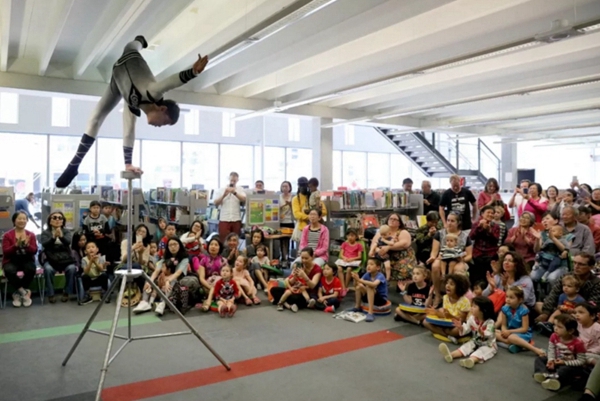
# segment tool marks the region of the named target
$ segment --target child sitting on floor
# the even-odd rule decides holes
[[[488,299],[482,296],[478,296],[473,299],[473,303],[471,307],[471,312],[466,322],[463,323],[457,319],[453,319],[454,327],[458,329],[460,337],[471,333],[472,338],[452,353],[444,342],[439,345],[439,350],[442,354],[446,362],[451,363],[453,359],[464,357],[459,362],[460,366],[470,369],[474,367],[475,363],[482,363],[492,358],[497,352],[497,348],[494,329],[494,314],[493,303]]]
[[[368,304],[368,310],[365,322],[373,322],[375,318],[373,314],[374,306],[383,306],[387,304],[388,300],[388,291],[386,277],[380,272],[381,268],[381,260],[369,257],[367,264],[367,272],[360,278],[357,273],[351,273],[354,280],[355,290],[355,307],[351,310],[354,312],[362,312],[361,303],[363,302]]]
[[[559,390],[563,386],[571,384],[575,378],[583,374],[583,367],[586,362],[586,351],[584,343],[578,337],[577,322],[570,314],[562,314],[555,317],[554,331],[549,340],[547,356],[538,356],[535,361],[534,368],[534,379],[541,384],[544,389],[555,391]]]
[[[398,284],[403,296],[403,300],[405,304],[420,307],[429,307],[432,303],[432,288],[429,282],[429,270],[421,266],[418,266],[413,269],[412,278],[412,282],[407,287],[405,283],[400,283]],[[414,324],[421,325],[426,316],[425,313],[411,313],[402,310],[398,306],[394,320],[399,321],[403,320]]]
[[[101,287],[104,292],[108,289],[108,276],[106,272],[108,264],[103,256],[99,254],[99,250],[95,242],[90,241],[85,244],[85,250],[86,256],[82,259],[81,266],[83,271],[82,278],[83,287],[86,294],[81,304],[87,304],[92,302],[93,300],[89,292],[90,288],[95,287]],[[110,303],[110,297],[106,299],[106,303]]]
[[[315,308],[319,310],[323,310],[327,313],[334,313],[336,309],[340,307],[340,302],[342,289],[342,285],[338,277],[335,277],[331,266],[327,264],[322,267],[322,276],[320,282],[320,286],[318,290],[318,299],[317,297]]]
[[[458,242],[458,236],[454,234],[448,233],[445,238],[445,246],[442,246],[438,257],[441,263],[441,275],[443,278],[447,274],[454,274],[454,270],[457,263],[459,259],[463,256],[463,252],[461,247],[457,246]]]
[[[176,234],[176,226],[172,223],[168,223],[165,229],[165,231],[164,236],[163,236],[158,244],[158,252],[157,250],[158,258],[160,259],[164,256],[167,246],[167,244],[170,238],[174,237]]]
[[[461,322],[465,322],[468,314],[471,308],[471,304],[465,295],[469,289],[470,283],[466,276],[457,274],[451,274],[446,276],[445,283],[445,287],[446,293],[443,297],[442,309],[426,308],[426,315],[433,315],[443,319],[457,319]],[[425,321],[422,325],[434,334],[445,336],[455,344],[458,342],[456,337],[460,336],[460,332],[457,327],[449,328],[438,326]]]
[[[600,323],[597,322],[597,308],[588,302],[583,302],[576,306],[574,315],[578,323],[579,338],[583,341],[586,349],[586,355],[587,363],[594,366],[600,358]]]
[[[253,280],[248,270],[248,259],[246,256],[240,255],[236,260],[232,274],[234,280],[240,289],[240,294],[244,297],[246,305],[251,306],[253,303],[257,305],[261,302],[257,295],[257,290]]]
[[[379,252],[383,246],[393,246],[394,244],[392,236],[390,234],[392,229],[387,225],[382,225],[379,229],[380,238],[375,249],[375,257],[383,263],[385,268],[385,272],[386,281],[390,282],[391,274],[391,263],[389,260],[389,256],[380,256]]]
[[[335,264],[340,267],[338,270],[338,276],[342,285],[342,296],[345,296],[347,292],[347,288],[351,279],[351,273],[359,267],[361,263],[363,251],[364,251],[362,243],[358,242],[358,234],[355,229],[349,228],[346,232],[346,241],[341,246],[339,257],[336,261]]]
[[[299,271],[302,267],[295,266],[293,270],[291,275],[285,279],[285,284],[286,290],[280,299],[276,309],[283,312],[284,308],[292,310],[294,312],[298,312],[298,306],[295,304],[290,305],[285,301],[293,294],[302,294],[306,301],[309,303],[310,297],[307,291],[308,287],[307,282],[300,276]]]
[[[214,295],[215,299],[217,302],[219,314],[222,318],[226,316],[233,317],[236,311],[237,307],[235,304],[235,299],[240,297],[240,290],[236,283],[232,278],[231,268],[227,264],[221,268],[221,279],[216,282],[215,285],[211,291]]]
[[[501,308],[496,325],[496,337],[497,341],[508,345],[509,352],[514,353],[518,353],[524,348],[533,352],[540,357],[546,354],[542,349],[536,347],[531,344],[532,336],[532,330],[530,326],[529,309],[524,304],[524,293],[521,287],[513,286],[506,291],[506,305]]]

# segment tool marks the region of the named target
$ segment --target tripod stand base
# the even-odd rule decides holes
[[[120,270],[115,271],[115,279],[92,314],[81,333],[61,365],[65,366],[84,336],[88,331],[99,334],[106,335],[109,339],[96,395],[96,401],[100,401],[105,379],[109,366],[124,349],[127,345],[133,341],[138,340],[159,338],[193,334],[217,359],[227,370],[231,370],[230,366],[224,361],[221,357],[202,337],[197,331],[150,278],[142,270],[136,269]],[[150,335],[134,337],[131,333],[131,308],[128,308],[128,336],[117,335],[116,330],[123,297],[125,291],[135,284],[132,280],[138,277],[143,277],[144,279],[166,304],[179,318],[187,327],[189,331]],[[118,284],[120,284],[115,313],[110,332],[106,332],[90,329],[92,323],[107,300]],[[119,348],[112,357],[110,355],[114,338],[118,338],[126,341]]]

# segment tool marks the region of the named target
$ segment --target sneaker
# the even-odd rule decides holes
[[[56,297],[54,296],[49,296],[48,300],[50,301],[48,302],[52,304],[56,303]]]
[[[560,381],[557,379],[547,379],[541,383],[542,387],[543,388],[547,390],[556,391],[558,391],[561,387]]]
[[[462,359],[459,361],[459,365],[463,367],[468,369],[472,369],[473,368],[475,363],[473,359],[469,358],[464,358],[466,359]]]
[[[438,348],[440,352],[443,356],[445,361],[448,363],[452,363],[453,359],[452,355],[451,357],[451,352],[448,347],[445,343],[440,343],[438,347]]]
[[[148,311],[149,311],[153,308],[152,307],[147,301],[142,300],[138,305],[138,306],[133,309],[133,313],[136,314],[142,313]]]
[[[26,289],[25,294],[23,294],[21,298],[22,304],[25,307],[30,307],[32,304],[31,295],[31,291]]]
[[[314,308],[316,304],[316,300],[313,298],[311,298],[308,302],[307,307],[310,309],[314,309]]]
[[[155,313],[160,316],[162,316],[164,313],[166,305],[164,301],[163,301],[159,303],[158,304],[155,309]]]
[[[365,321],[368,322],[373,322],[375,319],[374,315],[372,314],[367,314]]]
[[[291,311],[295,313],[298,312],[298,306],[296,304],[292,304],[290,310],[291,308]]]
[[[333,306],[329,306],[324,309],[325,314],[326,313],[335,313],[335,307]]]
[[[93,298],[88,294],[86,294],[84,298],[81,302],[82,305],[89,304],[93,302]]]
[[[539,383],[543,383],[546,379],[547,381],[547,374],[543,373],[534,373],[534,375],[533,376],[535,381]]]
[[[18,293],[14,293],[13,296],[13,306],[18,308],[22,306],[21,295]]]
[[[548,337],[554,332],[553,325],[552,323],[546,322],[541,322],[536,325],[536,327],[540,334],[541,334]]]
[[[277,311],[284,311],[284,309],[283,304],[277,304]]]
[[[68,294],[65,292],[64,291],[61,298],[61,302],[63,302],[64,303],[69,301],[69,294]]]
[[[522,351],[522,349],[521,347],[514,344],[510,345],[509,345],[508,349],[510,353],[516,354]]]

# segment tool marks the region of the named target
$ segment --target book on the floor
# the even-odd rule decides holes
[[[334,318],[339,319],[341,319],[349,321],[356,323],[358,323],[365,320],[366,319],[366,315],[364,313],[358,312],[347,311],[343,311],[334,315]]]

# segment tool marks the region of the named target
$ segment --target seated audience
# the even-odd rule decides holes
[[[298,309],[302,309],[307,307],[314,308],[316,303],[317,292],[322,274],[322,270],[320,266],[314,262],[314,254],[312,248],[307,247],[302,249],[300,253],[301,263],[299,264],[294,263],[295,276],[306,283],[307,289],[306,289],[310,297],[308,303],[306,300],[301,294],[292,294],[287,299],[287,303],[290,305],[297,305]],[[273,305],[280,305],[280,300],[286,290],[285,288],[277,287],[270,288],[270,294],[273,299]]]
[[[92,287],[101,287],[104,292],[106,292],[108,288],[108,276],[107,271],[108,263],[103,255],[100,254],[99,249],[95,242],[91,241],[87,241],[85,249],[86,255],[82,260],[82,282],[84,290],[86,294],[81,304],[87,304],[93,302],[92,297],[89,292]],[[110,303],[110,298],[106,298],[106,302]]]
[[[329,255],[329,230],[325,225],[321,223],[321,211],[318,209],[312,209],[308,214],[309,224],[305,226],[302,232],[302,236],[300,242],[300,248],[312,248],[314,255],[314,263],[318,264],[321,267],[327,263]],[[296,263],[300,261],[299,257],[295,262]]]
[[[559,315],[564,313],[574,315],[576,305],[586,301],[579,293],[581,283],[575,275],[571,274],[566,274],[561,279],[563,289],[563,293],[559,296],[557,308],[548,319],[548,323],[554,324],[555,318]]]
[[[101,214],[101,203],[97,201],[90,202],[89,211],[83,222],[83,231],[87,238],[88,242],[92,241],[95,242],[101,254],[106,257],[109,251],[109,244],[111,231],[109,227],[108,220],[105,215]],[[112,274],[113,267],[111,267],[107,274]]]
[[[232,276],[240,289],[240,295],[244,298],[246,305],[250,306],[253,304],[259,305],[261,301],[257,296],[257,290],[253,280],[248,270],[249,262],[247,257],[241,254],[236,260],[234,267],[232,271]]]
[[[226,259],[228,264],[232,267],[235,263],[235,261],[240,254],[239,247],[239,234],[232,232],[226,237],[225,242],[226,246],[224,246],[221,255]]]
[[[572,206],[566,206],[562,211],[562,224],[565,228],[567,232],[573,235],[570,250],[571,255],[581,252],[591,254],[595,254],[595,249],[596,249],[592,233],[589,227],[578,222],[578,217],[579,213],[578,209]]]
[[[251,242],[244,251],[245,256],[250,260],[249,272],[255,283],[260,284],[262,287],[264,292],[267,292],[268,271],[262,269],[262,264],[254,259],[257,255],[257,248],[261,246],[268,250],[263,231],[257,228],[251,230],[250,237]],[[262,258],[266,257],[268,261],[267,264],[270,264],[268,252]]]
[[[227,260],[221,255],[223,246],[216,236],[209,241],[207,249],[208,249],[207,254],[203,254],[193,259],[193,265],[192,269],[193,273],[197,275],[200,283],[205,290],[206,294],[213,287],[215,282],[220,278],[220,270],[223,265],[227,264]]]
[[[491,271],[491,264],[492,258],[496,255],[498,248],[498,243],[500,235],[500,231],[498,225],[492,224],[494,212],[493,206],[484,206],[481,211],[481,216],[479,220],[473,227],[469,235],[473,243],[473,262],[474,266],[469,270],[469,279],[475,282],[485,279],[486,273]]]
[[[595,265],[595,259],[593,255],[584,253],[579,253],[573,259],[573,274],[582,282],[579,293],[587,302],[592,302],[598,304],[600,301],[600,278],[596,277],[592,271]],[[553,286],[550,292],[543,301],[536,304],[536,308],[542,313],[536,318],[536,322],[546,322],[551,314],[555,311],[558,306],[559,297],[563,293],[562,282],[557,281]]]
[[[315,307],[316,309],[321,310],[327,313],[334,313],[337,307],[339,308],[342,297],[342,285],[340,279],[334,276],[334,271],[330,265],[326,264],[322,269],[323,273],[317,295],[317,301]]]
[[[422,226],[417,230],[415,239],[417,247],[417,251],[416,258],[419,263],[426,264],[431,255],[431,251],[436,233],[441,229],[443,229],[443,224],[440,222],[439,215],[435,210],[426,214],[426,224]]]
[[[440,309],[430,308],[426,309],[426,315],[434,315],[443,319],[448,319],[457,320],[462,323],[466,322],[467,316],[471,309],[471,304],[465,295],[469,290],[470,284],[468,278],[461,274],[446,275],[445,282],[445,289],[446,293],[443,297],[443,305]],[[461,334],[457,327],[448,328],[435,325],[424,320],[423,325],[434,334],[446,336],[453,342],[458,343],[456,338]]]
[[[27,214],[21,211],[13,214],[12,221],[14,228],[8,231],[3,235],[2,242],[2,252],[3,256],[2,265],[4,273],[10,287],[17,290],[13,295],[13,307],[19,307],[21,306],[28,307],[32,305],[30,286],[36,274],[35,256],[38,249],[36,238],[34,233],[30,232],[25,229],[28,219]]]
[[[204,227],[201,221],[197,220],[192,223],[190,227],[190,231],[187,232],[180,237],[181,242],[183,243],[189,256],[194,258],[204,252],[205,242],[203,238],[204,231]]]
[[[421,266],[414,267],[412,278],[412,282],[407,286],[402,283],[399,286],[404,304],[419,307],[432,307],[432,288],[429,282],[429,270]],[[399,307],[395,311],[394,321],[399,321],[403,320],[414,324],[421,325],[426,316],[425,313],[412,313],[404,311]]]
[[[542,196],[543,190],[539,183],[531,183],[528,188],[528,192],[522,194],[523,199],[523,203],[521,205],[523,212],[530,212],[535,218],[535,223],[540,223],[543,215],[547,210],[547,199]]]
[[[523,259],[520,254],[515,251],[508,251],[500,260],[500,269],[498,273],[493,275],[488,272],[486,275],[488,285],[482,295],[489,296],[497,289],[505,291],[511,287],[517,286],[521,288],[524,294],[524,303],[532,312],[536,304],[535,292],[532,280],[528,274],[528,270]]]
[[[600,188],[597,188],[593,190],[590,198],[586,198],[585,203],[590,209],[592,213],[592,216],[596,216],[596,215],[600,214]]]
[[[176,236],[176,227],[174,223],[168,223],[165,228],[164,235],[158,244],[158,249],[157,253],[159,259],[162,259],[166,251],[167,245],[169,239]]]
[[[505,206],[501,206],[497,205],[498,206],[494,206],[494,219],[492,222],[492,224],[498,225],[499,229],[500,236],[499,237],[498,246],[501,246],[505,242],[507,235],[507,227],[504,221],[505,213]]]
[[[153,240],[158,244],[160,243],[162,239],[165,235],[165,231],[167,226],[167,220],[163,217],[159,217],[155,226],[155,232]]]
[[[535,222],[535,218],[533,214],[529,212],[524,212],[519,219],[518,226],[512,227],[509,231],[505,243],[513,246],[518,253],[522,256],[529,270],[531,270],[535,260],[536,254],[534,248],[537,238],[537,234],[534,226]]]
[[[578,218],[578,222],[586,226],[590,229],[595,246],[595,252],[600,254],[600,227],[595,221],[591,219],[592,215],[591,207],[585,206],[579,206],[578,211],[579,213]]]
[[[381,272],[381,261],[375,258],[369,258],[367,265],[367,272],[361,277],[356,273],[352,273],[352,277],[354,281],[355,291],[355,306],[353,309],[354,312],[362,312],[362,303],[366,303],[368,307],[366,322],[373,322],[375,319],[373,312],[375,306],[384,306],[388,301],[388,293],[387,282],[384,276]]]
[[[296,222],[294,234],[291,239],[299,243],[301,235],[305,226],[309,224],[309,220],[308,213],[310,212],[309,201],[310,191],[308,185],[309,180],[305,177],[300,177],[297,182],[298,188],[298,194],[292,198],[292,209],[294,218]],[[326,217],[327,211],[324,202],[321,202],[321,215]]]
[[[568,270],[568,252],[570,245],[571,234],[567,234],[563,226],[555,225],[540,233],[536,233],[536,242],[535,249],[538,250],[531,276],[534,281],[550,282],[551,284],[555,281]]]
[[[46,282],[46,286],[45,291],[48,296],[49,300],[52,304],[56,302],[54,286],[54,278],[56,273],[64,273],[66,281],[61,300],[63,303],[69,301],[69,296],[74,294],[76,282],[76,274],[78,269],[71,251],[72,232],[65,227],[66,220],[62,212],[58,211],[54,211],[49,216],[47,222],[47,229],[42,232],[41,237],[41,242],[43,249],[41,259],[44,269],[44,274]]]
[[[346,232],[346,241],[341,246],[338,258],[335,263],[338,268],[338,277],[341,282],[342,288],[342,296],[346,295],[346,289],[348,286],[351,279],[351,273],[359,269],[361,265],[363,252],[364,251],[362,243],[358,241],[358,234],[355,229],[349,228]]]

